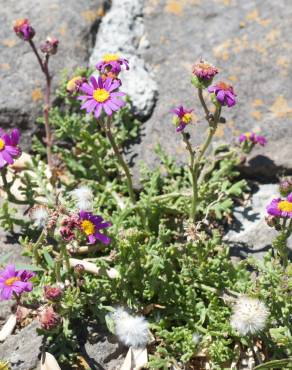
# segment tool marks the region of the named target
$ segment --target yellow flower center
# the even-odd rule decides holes
[[[66,87],[68,91],[71,91],[75,89],[75,86],[76,82],[81,80],[82,79],[81,76],[78,76],[73,78],[69,81],[68,82]]]
[[[281,201],[278,203],[278,207],[281,211],[286,212],[292,212],[292,202],[287,201],[285,200],[286,201]]]
[[[249,132],[247,132],[243,135],[247,136],[245,137],[249,139],[251,137],[251,133]]]
[[[117,54],[105,54],[103,57],[103,61],[106,62],[116,61],[119,60],[119,55]]]
[[[1,151],[5,148],[5,144],[4,140],[0,138],[0,151]]]
[[[12,278],[8,278],[5,282],[6,285],[11,286],[12,286],[15,281],[19,281],[22,280],[18,277],[10,277]]]
[[[87,236],[90,235],[94,234],[95,230],[95,226],[91,221],[87,220],[83,220],[81,223],[81,226],[83,230]]]
[[[96,101],[101,103],[107,101],[110,95],[110,93],[105,89],[101,89],[99,88],[95,90],[93,94],[93,97]]]
[[[188,113],[184,114],[184,115],[182,119],[182,121],[186,124],[190,123],[192,119],[192,117],[191,113]]]

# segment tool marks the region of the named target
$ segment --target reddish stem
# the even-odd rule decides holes
[[[49,122],[49,112],[51,107],[50,103],[51,89],[51,84],[52,76],[50,75],[48,66],[49,60],[49,56],[47,53],[44,62],[41,58],[32,39],[28,41],[38,61],[42,71],[44,74],[46,79],[45,100],[44,110],[43,111],[45,127],[46,136],[45,141],[47,153],[47,162],[50,169],[52,170],[53,166],[52,161],[52,143],[53,145],[52,135]]]

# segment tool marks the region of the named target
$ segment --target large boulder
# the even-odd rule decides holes
[[[13,21],[18,18],[29,18],[36,31],[34,41],[38,47],[49,35],[60,39],[58,54],[51,58],[50,66],[53,76],[53,83],[52,90],[55,90],[64,67],[70,72],[78,66],[87,66],[92,45],[94,44],[96,31],[101,17],[104,11],[105,0],[81,0],[77,1],[63,0],[36,0],[32,1],[20,0],[10,0],[1,4],[0,20],[1,26],[0,51],[0,76],[1,80],[0,93],[0,127],[6,128],[13,127],[18,127],[22,129],[26,142],[27,148],[32,133],[35,129],[35,118],[41,113],[44,90],[44,79],[35,57],[31,51],[28,43],[17,38],[12,27]]]
[[[221,72],[217,80],[225,80],[234,85],[238,103],[234,108],[224,108],[223,114],[227,120],[226,125],[221,125],[216,135],[218,141],[231,141],[242,132],[255,130],[267,136],[270,143],[260,154],[266,158],[269,154],[271,160],[276,157],[276,165],[292,168],[292,162],[287,162],[292,153],[290,138],[292,133],[291,118],[292,113],[291,66],[290,61],[292,57],[291,24],[289,16],[292,12],[292,3],[282,0],[260,0],[256,2],[252,0],[169,0],[163,1],[147,0],[144,10],[144,24],[147,38],[150,42],[149,48],[145,50],[142,56],[155,74],[159,93],[157,104],[151,119],[144,124],[144,137],[135,150],[139,158],[151,165],[155,160],[154,147],[159,142],[165,150],[175,156],[178,160],[182,159],[185,152],[180,135],[176,133],[171,121],[170,109],[183,102],[188,108],[194,108],[198,121],[188,129],[193,135],[193,142],[200,143],[206,131],[206,123],[203,118],[203,112],[198,100],[195,89],[190,83],[192,64],[201,57],[216,65]]]

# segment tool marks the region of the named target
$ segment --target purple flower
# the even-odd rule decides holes
[[[88,238],[89,243],[92,244],[96,243],[97,240],[101,241],[103,244],[107,245],[110,243],[111,239],[107,236],[99,232],[99,230],[112,226],[110,225],[112,224],[108,222],[104,222],[103,217],[94,215],[90,212],[80,211],[79,216],[81,223],[80,221],[82,231],[85,233]]]
[[[126,70],[129,70],[129,65],[127,60],[123,58],[116,54],[105,54],[102,58],[102,60],[96,64],[96,69],[104,73],[110,72],[116,75],[116,76],[121,72],[121,68],[124,64]]]
[[[103,109],[107,115],[111,116],[113,112],[118,110],[125,105],[125,102],[118,98],[126,95],[125,93],[116,91],[120,86],[120,82],[109,77],[104,80],[100,76],[97,81],[94,76],[91,76],[90,79],[91,84],[87,83],[83,83],[80,90],[87,94],[78,97],[79,100],[86,100],[81,107],[81,109],[86,109],[87,113],[93,112],[96,119],[100,117],[102,110]]]
[[[215,85],[209,87],[208,90],[209,93],[214,93],[216,99],[222,106],[226,106],[230,107],[234,106],[236,103],[235,96],[237,95],[235,94],[232,86],[224,82],[220,82]]]
[[[2,300],[10,300],[14,292],[18,297],[24,292],[29,292],[33,289],[32,283],[28,281],[32,278],[35,274],[29,271],[25,270],[16,271],[14,265],[8,265],[5,270],[0,272],[0,286],[1,292],[0,296]]]
[[[19,19],[15,21],[13,27],[16,34],[19,37],[25,41],[29,41],[30,40],[34,37],[35,33],[34,29],[31,26],[28,19]]]
[[[214,66],[203,60],[201,60],[193,66],[193,74],[199,78],[201,80],[208,80],[206,81],[212,80],[217,73],[218,73],[218,69]]]
[[[9,164],[13,164],[14,162],[14,158],[16,158],[20,156],[21,152],[21,150],[18,146],[18,145],[20,134],[18,129],[13,129],[9,136],[9,134],[5,134],[3,130],[0,127],[0,169],[4,167],[7,163]]]
[[[192,120],[192,114],[193,109],[189,110],[186,109],[181,105],[171,110],[171,112],[175,114],[174,121],[174,122],[176,126],[176,131],[179,132],[183,131],[187,124],[188,125]]]
[[[287,197],[286,199],[277,198],[272,200],[271,202],[267,207],[267,211],[269,215],[285,218],[292,218],[292,193],[290,193]]]
[[[265,146],[267,143],[267,141],[265,137],[263,136],[257,135],[253,132],[247,132],[245,133],[240,135],[239,138],[239,142],[242,143],[246,142],[250,142],[253,144],[257,144],[257,143],[261,145],[261,146]]]

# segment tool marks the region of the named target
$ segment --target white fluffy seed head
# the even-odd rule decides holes
[[[49,218],[49,212],[47,207],[46,206],[38,205],[36,206],[34,206],[30,211],[30,216],[36,227],[41,228],[45,227],[48,222]]]
[[[198,345],[201,339],[201,337],[199,333],[194,333],[192,337],[192,340],[195,345]]]
[[[92,191],[89,187],[85,186],[82,186],[78,188],[72,191],[71,190],[71,194],[74,199],[76,203],[77,208],[80,210],[87,211],[91,211],[92,209],[93,195]]]
[[[247,297],[242,295],[237,301],[233,308],[233,312],[230,323],[233,329],[237,331],[240,335],[254,334],[264,329],[266,324],[267,319],[269,315],[269,312],[265,304],[261,301],[255,298]]]
[[[113,319],[115,324],[115,332],[119,340],[125,345],[129,347],[140,348],[145,348],[147,344],[149,337],[149,332],[148,323],[146,319],[142,316],[132,316],[122,308],[118,308],[113,315]]]

